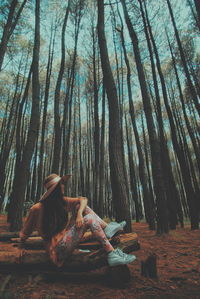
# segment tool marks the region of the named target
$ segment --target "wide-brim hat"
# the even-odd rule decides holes
[[[65,175],[61,177],[59,175],[55,174],[51,174],[45,179],[45,183],[44,185],[47,190],[42,196],[39,201],[40,202],[44,201],[53,191],[60,182],[62,180],[64,182],[66,182],[71,176],[71,174]]]

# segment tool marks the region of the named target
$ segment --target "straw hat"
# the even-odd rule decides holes
[[[55,174],[50,174],[49,176],[45,178],[45,182],[44,185],[47,190],[42,196],[39,201],[40,202],[45,200],[49,195],[54,190],[61,180],[65,182],[72,176],[70,175],[65,175],[61,177],[59,175]]]

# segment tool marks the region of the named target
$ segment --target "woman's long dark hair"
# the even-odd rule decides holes
[[[44,208],[42,224],[42,231],[45,237],[45,239],[50,240],[54,235],[62,230],[67,224],[68,218],[68,214],[64,208],[65,204],[65,203],[61,189],[60,182],[56,187],[51,193],[42,203]]]

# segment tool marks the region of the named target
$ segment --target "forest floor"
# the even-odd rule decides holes
[[[108,285],[106,278],[106,270],[105,268],[87,273],[60,275],[55,278],[47,277],[39,273],[34,275],[20,274],[16,272],[8,273],[2,273],[0,268],[0,292],[4,284],[4,290],[0,296],[1,299],[13,299],[11,298],[28,299],[89,299],[97,298],[108,299],[112,298],[119,299],[133,299],[137,298],[146,299],[168,299],[182,299],[186,298],[195,299],[200,298],[200,232],[196,230],[191,232],[188,224],[184,229],[179,228],[175,231],[171,231],[168,235],[160,236],[156,236],[154,231],[148,231],[148,226],[143,223],[133,223],[133,231],[137,233],[141,245],[141,249],[132,253],[137,256],[137,260],[133,263],[129,265],[131,272],[131,280],[125,287],[121,288]],[[141,261],[146,259],[152,253],[156,254],[157,260],[158,279],[151,279],[141,276]],[[6,219],[6,215],[0,215],[0,231],[7,231]]]

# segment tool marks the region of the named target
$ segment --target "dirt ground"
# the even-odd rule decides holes
[[[133,299],[137,298],[146,299],[163,299],[167,298],[174,299],[178,298],[181,299],[187,298],[194,299],[200,298],[200,231],[190,231],[189,225],[183,229],[179,228],[175,231],[172,231],[167,235],[159,237],[155,235],[155,232],[149,231],[147,225],[143,223],[133,223],[133,231],[137,233],[141,244],[141,250],[132,253],[137,256],[137,260],[129,266],[131,273],[131,280],[125,287],[112,286],[108,284],[107,277],[106,268],[86,273],[61,275],[51,277],[39,273],[34,275],[23,273],[23,274],[15,272],[9,273],[2,273],[0,268],[0,299],[7,299],[17,298],[22,299],[85,299],[94,299],[98,298],[107,299],[113,298],[120,299]],[[141,261],[146,259],[152,253],[156,254],[157,260],[158,279],[151,279],[141,276]],[[0,215],[0,231],[5,231],[9,228],[7,228],[5,216]]]

